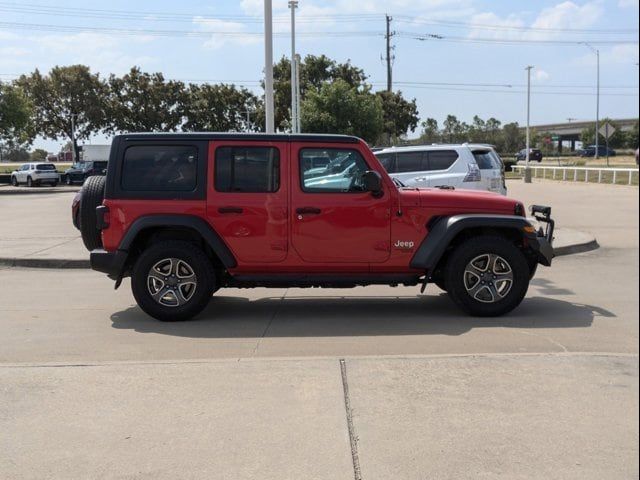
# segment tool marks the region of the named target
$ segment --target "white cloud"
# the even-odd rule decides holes
[[[226,44],[245,45],[250,45],[262,42],[262,35],[251,34],[245,24],[236,22],[200,17],[194,17],[193,22],[201,31],[208,32],[212,32],[210,37],[204,44],[205,48],[218,49]]]
[[[612,63],[633,65],[634,63],[638,63],[640,51],[638,44],[620,44],[612,47],[611,51],[606,55],[605,60],[606,62],[609,58]]]
[[[638,8],[640,3],[639,0],[619,0],[618,4],[620,8]]]
[[[582,5],[578,5],[571,1],[566,1],[551,7],[544,9],[538,16],[531,26],[534,28],[557,29],[574,28],[572,29],[586,28],[594,25],[603,13],[604,9],[599,1],[588,2]]]
[[[546,81],[550,78],[550,74],[544,70],[540,69],[535,69],[534,72],[534,80],[538,83],[542,83]]]

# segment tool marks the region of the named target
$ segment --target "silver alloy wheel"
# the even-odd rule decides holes
[[[152,298],[158,303],[164,306],[171,307],[177,307],[186,304],[193,296],[197,287],[197,278],[193,269],[188,263],[183,260],[176,258],[165,258],[153,265],[148,274],[147,279],[147,289]]]
[[[494,254],[484,254],[476,257],[469,262],[465,268],[463,276],[464,285],[467,292],[473,299],[485,303],[494,303],[503,299],[510,291],[513,285],[514,277],[512,269],[508,262],[503,258]]]

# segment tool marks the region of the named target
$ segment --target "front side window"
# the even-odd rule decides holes
[[[122,189],[127,191],[190,192],[195,190],[197,182],[197,149],[192,146],[145,145],[128,147],[125,151],[122,170]]]
[[[308,192],[331,193],[341,193],[360,192],[364,191],[362,176],[369,168],[359,151],[348,149],[321,149],[309,148],[301,150],[299,160],[300,164],[301,186],[303,191]],[[327,164],[323,167],[314,167],[313,160],[319,157],[326,159]]]
[[[225,192],[262,193],[276,192],[280,185],[280,158],[278,149],[271,147],[225,147],[217,148],[215,156],[215,169],[214,180],[216,192]]]

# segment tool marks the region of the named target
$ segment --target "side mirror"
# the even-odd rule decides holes
[[[372,193],[374,197],[380,197],[383,195],[382,184],[382,178],[380,174],[376,171],[369,170],[363,173],[362,176],[362,182],[364,190]]]

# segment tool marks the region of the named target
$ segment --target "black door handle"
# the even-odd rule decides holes
[[[319,214],[321,213],[321,209],[314,207],[302,207],[296,209],[296,213],[299,215],[308,214]]]
[[[219,209],[218,207],[218,212],[222,214],[239,214],[243,213],[243,209],[239,207],[220,207]]]

